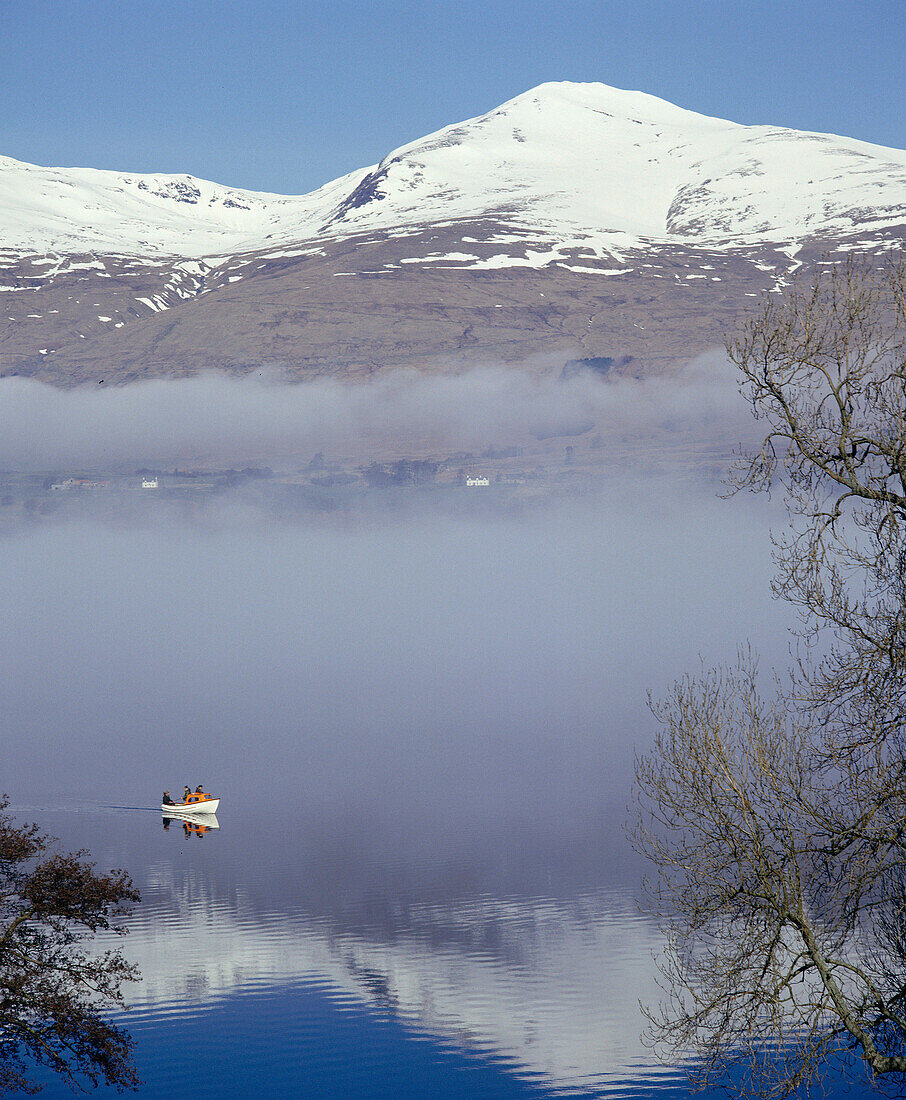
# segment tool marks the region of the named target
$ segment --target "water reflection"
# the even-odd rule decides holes
[[[165,812],[162,816],[163,831],[169,831],[171,826],[175,822],[177,826],[181,826],[186,839],[191,836],[202,838],[209,832],[219,830],[220,826],[215,814],[198,815],[182,814],[169,816]]]
[[[611,1096],[635,1080],[646,1090],[662,1076],[641,1045],[638,998],[652,999],[654,931],[632,904],[638,876],[621,835],[633,755],[651,732],[644,696],[687,668],[702,645],[707,660],[734,650],[740,636],[776,636],[767,585],[769,556],[764,515],[726,511],[707,491],[676,493],[634,484],[571,505],[490,520],[417,513],[404,521],[321,525],[166,525],[148,532],[80,524],[35,528],[0,540],[6,632],[0,642],[6,769],[14,795],[42,800],[25,812],[73,848],[87,848],[101,867],[127,867],[144,895],[125,948],[146,975],[125,1025],[135,1034],[148,1095],[163,1095],[182,1084],[179,1066],[217,1082],[217,1095],[538,1097],[560,1088]],[[157,798],[165,775],[208,779],[223,799],[223,830],[161,810]],[[49,814],[48,799],[102,789],[133,806]],[[237,816],[237,808],[264,804],[282,816]]]
[[[644,1021],[638,1002],[658,1000],[653,957],[659,946],[657,930],[636,908],[637,871],[612,853],[602,860],[597,837],[521,835],[481,830],[441,849],[428,837],[435,859],[421,860],[418,828],[397,835],[391,850],[377,831],[298,815],[281,821],[234,822],[206,845],[175,816],[163,831],[154,812],[95,810],[39,815],[67,844],[89,846],[103,865],[127,864],[144,896],[131,921],[125,951],[143,972],[144,981],[128,991],[130,1009],[122,1021],[137,1040],[138,1064],[148,1095],[163,1095],[179,1085],[184,1073],[198,1073],[223,1097],[252,1095],[390,1098],[407,1096],[512,1100],[565,1094],[589,1097],[689,1097],[681,1072],[658,1064],[640,1041]],[[499,867],[526,864],[518,888],[504,890]],[[52,1081],[47,1096],[68,1095]]]
[[[147,977],[131,998],[140,1013],[195,1013],[239,995],[309,985],[319,986],[337,1006],[364,1005],[448,1045],[506,1063],[514,1073],[555,1088],[607,1089],[621,1081],[670,1077],[652,1061],[639,1040],[642,1025],[637,998],[655,995],[651,959],[657,938],[651,924],[639,916],[627,890],[606,889],[572,898],[479,896],[445,904],[415,904],[393,908],[383,933],[355,931],[356,915],[315,916],[302,910],[263,911],[242,891],[232,898],[220,894],[207,874],[195,867],[187,873],[164,861],[149,869],[145,903],[133,924],[128,951]]]

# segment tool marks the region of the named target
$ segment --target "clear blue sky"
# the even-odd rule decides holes
[[[375,162],[396,146],[446,125],[481,113],[545,80],[597,81],[651,93],[693,110],[747,123],[772,123],[853,136],[883,144],[906,148],[906,0],[419,0],[334,0],[330,3],[277,0],[0,0],[0,153],[39,164],[78,165],[133,171],[187,172],[237,186],[290,193],[303,192],[346,172]]]

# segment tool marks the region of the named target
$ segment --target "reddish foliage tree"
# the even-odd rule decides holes
[[[0,797],[0,1093],[18,1091],[33,1093],[41,1089],[32,1076],[34,1065],[45,1066],[63,1075],[74,1088],[86,1082],[109,1084],[121,1089],[138,1087],[131,1036],[102,1017],[103,1011],[123,1004],[122,984],[140,979],[137,969],[126,961],[119,950],[94,955],[84,948],[96,932],[125,933],[121,920],[140,897],[126,872],[119,870],[99,875],[84,851],[60,853],[35,824],[17,824],[6,811],[9,799]]]

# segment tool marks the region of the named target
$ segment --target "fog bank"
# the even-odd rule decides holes
[[[704,660],[730,659],[739,640],[749,637],[782,662],[785,644],[779,606],[769,601],[769,514],[762,500],[724,501],[657,481],[642,482],[526,515],[487,519],[417,514],[400,523],[350,527],[249,524],[207,528],[170,523],[132,529],[79,521],[26,529],[0,540],[0,596],[5,610],[0,655],[6,786],[25,798],[64,793],[154,806],[162,788],[204,782],[235,806],[260,790],[278,790],[291,804],[324,805],[340,815],[389,806],[422,815],[486,813],[518,818],[593,816],[614,799],[624,805],[634,750],[651,736],[644,696]]]
[[[381,373],[371,381],[351,383],[326,379],[290,384],[275,371],[262,370],[244,378],[210,374],[179,380],[151,380],[123,386],[86,386],[64,390],[21,377],[0,379],[0,468],[37,471],[65,468],[111,468],[192,463],[226,466],[312,457],[312,453],[406,453],[483,448],[494,442],[544,438],[560,433],[583,434],[589,431],[651,435],[680,431],[702,438],[749,430],[748,411],[736,393],[734,372],[722,354],[714,352],[668,378],[605,380],[588,372],[561,382],[557,372],[493,366],[438,376],[403,370]]]
[[[278,793],[286,806],[405,829],[415,819],[427,845],[454,820],[468,828],[478,820],[580,831],[625,805],[635,749],[646,746],[653,730],[644,699],[699,663],[732,659],[738,644],[751,637],[773,663],[786,663],[786,618],[769,597],[771,506],[760,497],[721,501],[666,462],[664,477],[643,477],[619,466],[622,450],[614,446],[608,470],[588,466],[582,495],[559,501],[541,494],[531,508],[508,507],[503,495],[454,489],[446,498],[411,493],[389,523],[380,508],[353,510],[334,523],[300,512],[288,523],[277,506],[257,510],[218,500],[207,510],[167,506],[105,524],[86,509],[59,509],[52,524],[28,510],[0,536],[0,661],[6,786],[16,799],[80,796],[124,804],[157,806],[162,788],[203,783],[234,806],[265,790]],[[581,376],[569,381],[495,366],[440,378],[398,371],[355,386],[328,381],[291,385],[269,374],[238,380],[217,376],[64,392],[19,378],[0,381],[0,466],[19,468],[201,463],[229,466],[348,449],[471,448],[584,424],[633,439],[642,450],[672,435],[699,441],[745,432],[748,422],[724,358],[714,355],[671,377],[640,382]]]

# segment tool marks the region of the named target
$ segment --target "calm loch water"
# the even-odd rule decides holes
[[[187,1072],[199,1073],[226,1095],[241,1095],[258,1084],[266,1093],[338,1096],[512,1096],[568,1093],[614,1095],[637,1084],[671,1081],[641,1047],[638,996],[652,991],[651,954],[657,935],[636,910],[630,883],[592,882],[600,868],[587,864],[569,889],[554,884],[544,865],[525,866],[524,836],[501,840],[497,852],[471,848],[475,835],[435,866],[420,865],[418,849],[388,851],[350,833],[338,838],[311,820],[237,821],[237,814],[220,814],[221,830],[187,835],[177,821],[165,833],[158,814],[103,807],[82,806],[40,815],[67,842],[88,844],[104,863],[128,863],[141,884],[143,899],[124,947],[146,976],[132,992],[125,1022],[138,1041],[142,1075],[152,1096],[177,1088]],[[495,889],[494,861],[523,863],[521,889]]]
[[[0,711],[3,715],[3,784],[19,817],[36,820],[70,848],[87,847],[102,867],[127,867],[143,894],[123,947],[144,973],[123,1021],[135,1038],[144,1096],[167,1096],[202,1082],[205,1095],[337,1097],[686,1096],[682,1075],[657,1063],[641,1041],[640,1001],[655,998],[656,929],[635,905],[641,871],[623,837],[634,755],[652,734],[644,698],[699,662],[727,659],[745,637],[783,663],[787,636],[767,593],[770,568],[766,513],[716,500],[712,494],[653,484],[526,515],[475,518],[414,514],[402,521],[332,519],[314,527],[240,515],[139,525],[39,524],[0,539]],[[161,819],[160,792],[186,783],[220,794],[219,829],[201,834]],[[69,1095],[51,1080],[44,1096]]]
[[[658,947],[658,932],[636,907],[633,873],[596,858],[588,836],[556,848],[528,835],[469,836],[434,865],[421,862],[420,845],[387,848],[349,830],[337,837],[323,821],[301,818],[240,820],[239,813],[220,814],[218,831],[187,831],[175,820],[165,832],[158,812],[83,804],[43,811],[39,816],[68,843],[90,845],[103,864],[129,864],[144,893],[123,946],[145,974],[121,1020],[135,1037],[145,1096],[168,1096],[194,1078],[223,1096],[390,1097],[684,1097],[689,1095],[682,1073],[658,1063],[639,1040],[644,1021],[637,1001],[656,997],[652,958]],[[70,1095],[58,1082],[48,1081],[46,1096]],[[499,867],[519,865],[518,883]],[[859,1096],[859,1091],[830,1089],[829,1096]],[[549,858],[561,861],[558,875],[545,863]],[[527,860],[526,845],[541,858]]]

